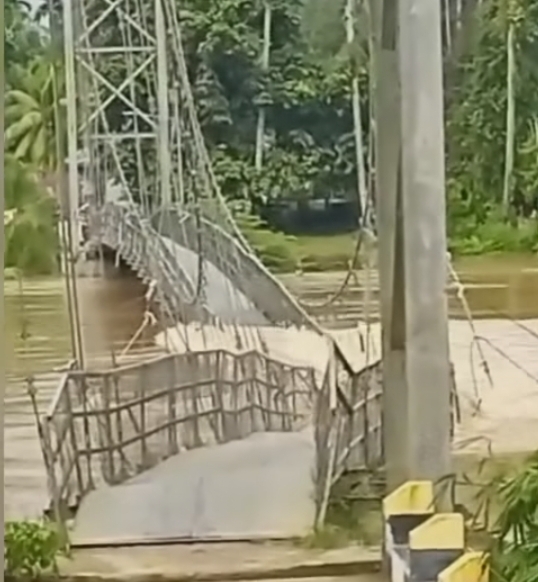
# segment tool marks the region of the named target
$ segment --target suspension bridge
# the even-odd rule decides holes
[[[358,328],[331,334],[320,328],[286,288],[265,268],[247,242],[217,184],[196,113],[195,101],[187,70],[176,3],[171,0],[155,0],[150,6],[137,0],[65,0],[64,29],[68,131],[68,222],[75,224],[82,204],[89,209],[89,247],[113,249],[149,285],[170,354],[154,360],[108,370],[82,369],[78,360],[67,370],[40,426],[53,513],[63,522],[76,511],[72,540],[78,545],[117,544],[147,541],[277,538],[299,537],[324,520],[330,489],[344,469],[386,469],[390,489],[410,478],[434,479],[448,470],[450,449],[450,376],[446,304],[441,68],[438,3],[423,2],[415,18],[389,0],[376,8],[376,126],[380,293],[384,361],[374,360]],[[75,235],[70,251],[73,258],[79,250]]]

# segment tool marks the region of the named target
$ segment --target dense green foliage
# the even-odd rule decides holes
[[[453,91],[447,110],[449,225],[456,242],[456,250],[467,252],[499,250],[522,250],[536,248],[538,241],[537,221],[528,219],[538,206],[538,0],[493,0],[482,4],[475,17],[472,29],[472,40],[458,67],[457,84]],[[511,21],[515,28],[515,118],[514,173],[510,181],[510,210],[508,218],[499,213],[503,189],[505,149],[507,136],[506,123],[507,89],[507,30]]]
[[[496,488],[501,508],[500,514],[497,524],[499,529],[495,533],[495,541],[492,554],[493,578],[496,582],[538,582],[538,453],[535,453],[514,476],[501,478]]]
[[[4,174],[5,208],[10,219],[5,226],[5,238],[4,261],[6,268],[14,268],[26,275],[50,273],[56,269],[57,234],[56,230],[55,201],[45,187],[45,181],[53,176],[57,158],[54,112],[56,93],[53,81],[51,57],[45,31],[31,18],[29,4],[15,0],[8,0],[5,9],[6,43],[5,143],[6,150]]]
[[[351,77],[357,72],[360,83],[363,137],[367,171],[370,130],[368,17],[365,3],[357,3],[355,13],[356,40],[349,46],[344,36],[344,0],[271,0],[272,18],[269,68],[265,71],[261,62],[265,3],[260,0],[183,0],[179,6],[188,69],[194,91],[198,113],[218,181],[226,198],[250,202],[254,209],[273,199],[357,198],[355,149],[351,105]],[[538,172],[538,0],[489,0],[482,2],[466,1],[461,26],[453,25],[452,53],[446,47],[446,122],[449,230],[452,249],[458,253],[478,253],[490,251],[526,251],[538,248],[538,231],[536,219]],[[30,15],[28,6],[20,0],[6,2],[6,148],[21,164],[12,168],[43,178],[56,166],[59,151],[57,140],[58,102],[63,90],[61,79],[55,86],[52,73],[53,51],[47,34]],[[507,65],[507,37],[510,25],[514,29],[515,91],[514,168],[509,181],[509,209],[501,210],[506,149]],[[262,169],[254,168],[257,123],[261,106],[266,112]],[[270,254],[286,256],[289,239],[265,232],[263,246],[273,247]],[[110,130],[124,131],[124,106],[118,101],[110,108]],[[107,78],[125,78],[126,59],[109,59]],[[118,26],[99,26],[100,42],[106,45],[117,43]],[[128,175],[134,175],[135,152],[124,151]],[[137,87],[137,101],[143,105],[148,96],[142,82]],[[155,156],[144,153],[144,163],[155,168]],[[56,2],[57,13],[51,24],[61,24],[61,5]],[[96,1],[90,10],[103,11],[102,0]],[[39,196],[33,188],[36,203]]]
[[[369,131],[367,18],[362,7],[356,13],[357,40],[352,47],[346,45],[343,22],[344,1],[315,0],[274,3],[269,72],[263,72],[260,61],[262,34],[263,3],[252,0],[222,0],[210,3],[192,0],[185,3],[184,26],[190,74],[194,84],[200,116],[222,190],[227,197],[264,201],[282,197],[298,199],[340,196],[356,199],[356,181],[350,87],[351,73],[358,71],[361,87],[363,139],[367,150]],[[526,251],[538,248],[538,226],[533,214],[538,206],[537,174],[538,170],[538,101],[537,0],[489,0],[469,14],[470,25],[459,27],[469,38],[458,44],[462,47],[447,87],[448,215],[452,249],[459,254],[498,251]],[[506,142],[507,64],[507,23],[515,21],[516,111],[515,161],[508,214],[501,209]],[[260,104],[267,112],[265,155],[262,171],[254,170],[255,125]],[[447,53],[447,75],[451,58]]]
[[[50,524],[36,521],[9,521],[4,524],[4,574],[7,580],[24,578],[29,579],[34,579],[41,574],[56,570],[56,560],[62,549],[62,545],[58,533]]]
[[[12,156],[5,156],[4,180],[5,208],[13,212],[13,217],[5,227],[5,248],[4,263],[6,268],[16,268],[24,274],[47,274],[55,270],[56,266],[57,233],[55,211],[56,205],[54,200],[37,181],[35,172],[30,169]]]
[[[264,72],[261,67],[263,3],[253,0],[222,0],[218,2],[188,0],[181,5],[184,11],[184,34],[189,71],[193,82],[202,127],[215,162],[215,168],[224,194],[229,198],[248,198],[258,200],[283,197],[304,198],[334,195],[354,196],[355,184],[353,129],[350,99],[350,66],[347,58],[322,59],[312,49],[303,33],[303,1],[272,2],[272,21],[269,70]],[[253,168],[257,114],[260,105],[265,106],[267,113],[263,168],[259,173]]]

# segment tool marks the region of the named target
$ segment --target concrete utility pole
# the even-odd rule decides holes
[[[384,436],[388,483],[390,490],[406,479],[436,479],[450,471],[450,375],[448,345],[447,303],[445,294],[446,274],[443,107],[440,3],[429,0],[372,0],[372,9],[376,53],[377,193],[379,236],[379,259],[384,367]]]

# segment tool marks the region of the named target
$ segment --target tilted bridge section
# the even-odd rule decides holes
[[[309,319],[252,254],[238,249],[237,241],[206,220],[203,235],[213,241],[204,252],[206,280],[204,301],[191,301],[196,295],[196,236],[180,235],[173,225],[190,221],[177,210],[154,216],[159,231],[124,204],[104,205],[97,221],[99,242],[118,252],[146,283],[155,282],[159,302],[184,325],[217,325],[222,329],[266,331],[269,344],[249,345],[247,333],[243,342],[231,341],[229,348],[188,349],[139,364],[104,370],[68,370],[63,377],[54,400],[41,423],[52,510],[61,521],[76,513],[72,542],[79,545],[132,543],[141,541],[282,538],[303,535],[323,520],[332,483],[347,469],[377,469],[382,463],[381,428],[381,363],[364,366],[347,359],[340,344],[317,330],[305,328]],[[276,358],[271,347],[291,335],[291,346],[306,342],[313,353],[300,364],[292,351]],[[232,244],[233,254],[244,262],[233,270],[224,258]],[[249,274],[238,286],[231,285],[238,271]],[[287,327],[269,326],[271,321],[282,321]]]
[[[262,325],[277,321],[280,325],[311,326],[312,322],[304,311],[252,252],[215,223],[203,218],[198,221],[196,216],[179,206],[161,209],[153,213],[151,219],[144,219],[133,205],[108,203],[102,208],[94,220],[93,239],[96,244],[102,244],[119,253],[122,257],[146,283],[155,281],[159,300],[170,314],[180,315],[184,324],[193,321],[209,324],[217,319],[223,323],[236,323],[242,325]],[[203,291],[197,289],[201,272],[204,277]],[[198,248],[202,239],[203,249]]]
[[[52,510],[62,523],[76,510],[72,542],[82,544],[181,539],[286,537],[302,535],[324,519],[331,485],[346,468],[374,468],[382,464],[380,385],[381,363],[367,362],[358,329],[352,330],[347,339],[335,338],[321,330],[276,278],[265,268],[246,241],[216,181],[199,123],[184,54],[177,4],[171,0],[104,0],[107,9],[88,0],[66,0],[64,9],[67,110],[69,131],[69,186],[74,220],[78,204],[89,208],[91,242],[114,250],[153,290],[157,305],[153,305],[166,329],[169,354],[156,360],[105,370],[80,370],[78,364],[66,372],[48,411],[40,423]],[[82,171],[89,190],[86,199],[81,193],[80,144],[86,147]],[[140,18],[150,9],[155,18]]]

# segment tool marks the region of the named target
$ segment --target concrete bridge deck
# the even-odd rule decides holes
[[[258,433],[237,441],[193,450],[176,455],[120,485],[99,488],[85,496],[77,513],[71,539],[73,544],[119,544],[163,541],[168,540],[207,540],[282,539],[307,536],[312,530],[316,513],[313,475],[316,469],[316,456],[313,431],[308,429],[302,432]]]

